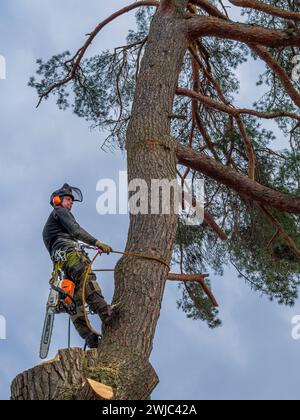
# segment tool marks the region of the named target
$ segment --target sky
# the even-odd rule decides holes
[[[37,99],[35,91],[27,86],[28,80],[35,72],[37,58],[46,59],[65,50],[77,51],[90,31],[102,20],[116,10],[129,3],[124,0],[114,0],[109,2],[70,0],[1,0],[0,33],[0,55],[5,57],[7,65],[7,79],[0,81],[0,130],[1,142],[0,165],[1,170],[0,187],[0,269],[0,321],[6,319],[6,339],[0,339],[0,400],[10,399],[10,382],[16,375],[40,363],[38,353],[48,291],[48,283],[52,267],[41,237],[43,226],[50,212],[49,199],[51,192],[66,182],[81,188],[84,194],[84,204],[76,205],[73,212],[80,224],[93,235],[118,250],[123,250],[127,241],[128,219],[126,215],[98,215],[95,204],[100,193],[95,190],[98,180],[104,178],[118,179],[119,171],[126,171],[126,157],[121,152],[105,153],[100,148],[104,138],[101,132],[91,130],[86,122],[71,113],[59,111],[52,98],[36,110]],[[292,338],[292,318],[300,313],[299,300],[293,309],[279,306],[249,289],[233,268],[227,268],[224,277],[211,276],[214,294],[219,302],[223,327],[212,331],[203,323],[187,319],[184,313],[177,309],[176,301],[181,297],[176,283],[171,282],[167,284],[151,360],[160,378],[160,382],[153,394],[153,399],[207,399],[211,400],[246,399],[299,399],[300,371],[299,362],[300,342]],[[89,54],[123,45],[127,30],[134,26],[134,14],[130,13],[120,18],[103,31],[93,44]],[[243,64],[237,71],[241,84],[239,103],[249,107],[260,93],[254,82],[265,66],[258,62]],[[57,349],[67,347],[67,316],[57,316],[49,358],[55,356]],[[113,274],[100,275],[99,280],[105,296],[109,301],[113,294]],[[103,268],[113,268],[118,259],[113,256],[102,256],[99,265]],[[288,141],[272,126],[278,135],[276,144],[283,148]],[[82,342],[72,329],[72,346],[81,346]]]

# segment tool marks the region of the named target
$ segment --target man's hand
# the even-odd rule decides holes
[[[95,245],[97,248],[101,249],[104,253],[109,254],[111,251],[112,253],[112,248],[109,246],[105,244],[100,242],[101,241],[97,241]]]

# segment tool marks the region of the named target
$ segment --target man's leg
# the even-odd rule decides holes
[[[109,304],[105,300],[102,294],[102,292],[96,278],[96,275],[91,271],[88,281],[86,289],[86,300],[89,307],[91,311],[98,314],[103,324],[108,321],[107,320],[111,315],[111,308]]]
[[[89,335],[91,331],[89,329],[85,321],[82,305],[80,306],[77,305],[76,312],[76,314],[71,316],[71,319],[77,331],[81,337],[81,338],[85,340]]]
[[[82,306],[82,291],[83,283],[87,266],[90,264],[90,260],[84,254],[74,251],[67,254],[67,260],[65,270],[67,275],[76,285],[74,298],[77,306],[77,314],[71,318],[75,327],[79,334],[85,340],[91,333],[85,321]],[[97,282],[95,274],[91,272],[88,279],[86,289],[86,301],[91,311],[98,314],[103,322],[107,322],[111,315],[110,305],[108,305],[103,296],[100,287]]]

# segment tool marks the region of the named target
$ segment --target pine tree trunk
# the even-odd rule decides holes
[[[121,301],[120,316],[112,326],[106,327],[98,354],[98,362],[87,363],[83,372],[77,375],[79,382],[65,380],[61,390],[56,395],[76,395],[85,377],[112,387],[114,391],[114,399],[148,399],[158,382],[157,376],[149,361],[169,267],[157,262],[131,257],[124,257],[117,264],[115,275],[115,302]],[[153,18],[138,80],[131,118],[127,134],[126,145],[128,156],[128,181],[135,179],[145,180],[149,189],[149,204],[152,179],[176,180],[176,153],[174,144],[170,137],[170,118],[176,88],[184,54],[188,46],[182,15],[188,0],[176,0],[161,2],[169,7],[160,7]],[[130,215],[130,225],[126,250],[160,257],[170,263],[177,229],[177,216],[174,211],[168,215]],[[21,377],[12,385],[12,397],[16,399],[23,397],[38,397],[42,399],[44,377],[47,373],[47,364],[44,368],[38,367],[34,375],[34,383],[39,382],[39,396],[24,390],[30,385]],[[78,365],[77,356],[71,355]],[[50,394],[45,390],[45,400]],[[64,394],[64,387],[69,391]],[[168,6],[173,3],[173,8]]]

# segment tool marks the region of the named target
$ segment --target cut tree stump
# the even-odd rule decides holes
[[[83,386],[82,390],[79,393],[77,399],[80,400],[112,400],[114,395],[113,390],[112,388],[103,384],[98,382],[91,379],[87,379],[87,380]]]
[[[159,381],[155,371],[148,360],[141,359],[138,355],[130,353],[130,357],[123,356],[115,359],[110,358],[105,362],[97,349],[89,350],[85,352],[79,348],[59,350],[56,357],[18,375],[13,381],[11,387],[11,400],[116,400],[125,399],[148,400]],[[126,395],[122,394],[125,384],[129,384]]]
[[[98,362],[98,354],[97,350],[90,350],[86,352],[79,348],[73,348],[69,349],[59,350],[56,357],[18,375],[11,384],[11,400],[76,400],[78,395],[81,395],[82,390],[82,386],[86,381],[87,368],[96,366]]]

